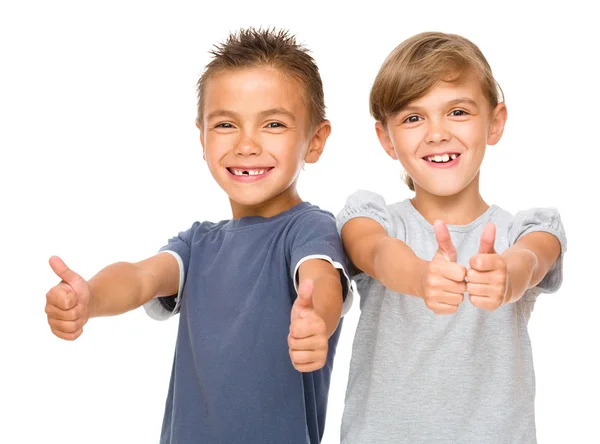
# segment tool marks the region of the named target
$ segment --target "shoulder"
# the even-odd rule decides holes
[[[388,204],[382,195],[366,190],[359,190],[348,197],[344,207],[337,216],[337,227],[340,232],[345,224],[354,218],[363,217],[372,219],[382,225],[388,234],[393,237],[398,237],[403,232],[404,220],[408,212],[408,199],[396,203]]]

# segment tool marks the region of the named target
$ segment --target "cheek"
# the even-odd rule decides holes
[[[463,125],[458,125],[453,131],[454,135],[469,149],[485,148],[487,141],[487,133],[484,127],[478,122],[474,122]]]
[[[417,130],[416,129],[409,131],[404,131],[393,135],[392,141],[395,151],[400,161],[403,162],[408,161],[414,158],[414,154],[418,149],[423,138],[422,134]]]

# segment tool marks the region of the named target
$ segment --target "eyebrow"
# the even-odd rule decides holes
[[[222,109],[219,109],[214,111],[207,115],[207,120],[209,120],[216,117],[226,117],[235,118],[239,115],[238,114],[234,112]]]
[[[470,105],[478,109],[480,109],[478,105],[474,100],[467,97],[463,97],[461,98],[455,99],[449,102],[448,103],[449,106],[453,106],[462,103]]]
[[[296,118],[294,114],[287,110],[283,108],[271,108],[273,109],[266,110],[259,113],[260,118],[265,118],[274,115],[283,115],[287,117],[294,122],[296,121]]]
[[[259,113],[259,118],[264,118],[275,115],[283,115],[287,117],[294,122],[296,121],[295,115],[291,112],[283,108],[272,108]],[[219,109],[210,113],[207,117],[208,121],[209,120],[216,117],[229,117],[234,119],[239,117],[238,113],[230,111],[223,109]]]
[[[446,103],[445,106],[449,107],[454,106],[460,104],[467,104],[479,109],[479,107],[474,100],[467,97],[463,97],[454,99]],[[402,109],[403,112],[407,112],[419,111],[423,108],[413,105],[409,105]]]

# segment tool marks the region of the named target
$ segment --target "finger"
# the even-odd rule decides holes
[[[80,319],[76,321],[66,321],[54,319],[49,319],[48,322],[53,332],[54,331],[58,331],[67,334],[72,334],[78,332],[83,327],[85,323],[83,319]]]
[[[63,310],[69,310],[73,308],[77,305],[78,301],[77,295],[70,285],[64,282],[61,282],[54,287],[46,294],[47,303],[56,307]]]
[[[501,255],[495,254],[479,254],[474,256],[469,260],[469,264],[471,268],[477,271],[483,272],[496,270],[504,268],[504,261]]]
[[[467,274],[467,269],[462,265],[458,264],[454,262],[448,262],[443,265],[440,270],[440,274],[445,278],[452,281],[457,282],[464,282],[465,278]]]
[[[483,271],[483,272],[471,269],[467,273],[468,283],[494,285],[506,285],[506,275],[504,272],[496,270],[494,271]]]
[[[64,340],[72,341],[78,338],[83,333],[83,329],[79,329],[79,330],[73,333],[65,333],[57,330],[51,329],[54,335]]]
[[[446,225],[443,221],[437,220],[434,223],[434,230],[435,236],[438,244],[439,250],[445,256],[447,260],[455,262],[457,257],[455,248],[452,243],[450,235],[448,229]]]
[[[479,254],[492,254],[496,252],[494,248],[496,233],[496,227],[493,222],[489,222],[484,226],[481,237],[480,241]]]
[[[85,307],[81,304],[78,304],[74,307],[72,309],[66,310],[61,309],[54,305],[47,303],[45,309],[45,311],[49,318],[60,320],[69,321],[75,321],[84,316]]]
[[[441,303],[438,302],[429,307],[435,314],[442,315],[448,315],[456,313],[458,309],[458,305],[454,305]]]
[[[295,369],[301,372],[306,373],[315,371],[321,369],[325,364],[324,360],[323,362],[315,362],[307,364],[300,364],[294,365]]]
[[[291,320],[293,321],[299,318],[305,318],[310,312],[313,308],[312,303],[312,299],[313,281],[309,279],[304,279],[300,284],[298,289],[298,293],[293,305],[291,313]]]
[[[315,336],[307,337],[309,338],[298,339],[291,335],[291,332],[288,336],[288,347],[293,350],[298,350],[313,351],[326,349],[328,345],[325,335]]]
[[[494,297],[499,294],[501,290],[499,286],[487,284],[471,283],[469,282],[467,285],[467,291],[470,295],[484,297]]]
[[[312,308],[312,293],[314,285],[312,279],[304,279],[300,284],[296,301],[300,307],[307,308]]]
[[[324,321],[318,317],[313,320],[304,319],[300,322],[292,322],[290,326],[290,333],[294,339],[303,339],[308,338],[314,336],[322,335],[326,333],[326,326]]]
[[[80,282],[83,278],[73,271],[67,267],[67,266],[60,258],[56,256],[52,256],[49,261],[49,263],[52,269],[59,278],[65,282],[73,286]]]
[[[502,305],[501,301],[489,297],[474,295],[470,295],[469,297],[471,304],[478,308],[488,311],[494,311]]]
[[[437,298],[436,303],[456,306],[460,305],[464,300],[464,292],[458,293],[451,292],[445,291]]]
[[[323,357],[324,352],[320,351],[319,352],[311,351],[305,351],[291,350],[289,351],[291,359],[294,364],[309,364],[317,361]]]

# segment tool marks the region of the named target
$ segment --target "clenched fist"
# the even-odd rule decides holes
[[[458,306],[463,302],[466,289],[465,277],[466,275],[466,267],[456,263],[457,256],[455,248],[452,243],[447,227],[442,221],[434,221],[434,230],[438,246],[438,250],[430,262],[422,284],[422,293],[426,306],[436,314],[453,314],[458,310]]]
[[[290,332],[288,336],[288,342],[290,358],[294,366],[298,371],[305,372],[309,372],[317,370],[324,366],[327,358],[328,348],[328,343],[327,328],[325,320],[315,311],[312,300],[313,284],[312,280],[306,279],[301,282],[298,290],[298,294],[291,311]]]
[[[49,262],[52,269],[61,280],[61,281],[46,294],[46,305],[45,310],[51,330],[58,337],[65,340],[75,340],[83,333],[83,327],[89,319],[89,312],[90,290],[88,283],[80,276],[68,268],[60,258],[53,256]]]
[[[484,227],[481,238],[478,254],[474,256],[470,259],[470,268],[467,273],[467,289],[471,303],[476,307],[490,311],[497,309],[505,302],[508,292],[509,284],[506,259],[501,255],[496,253],[494,247],[496,232],[496,228],[494,223],[490,222]]]

